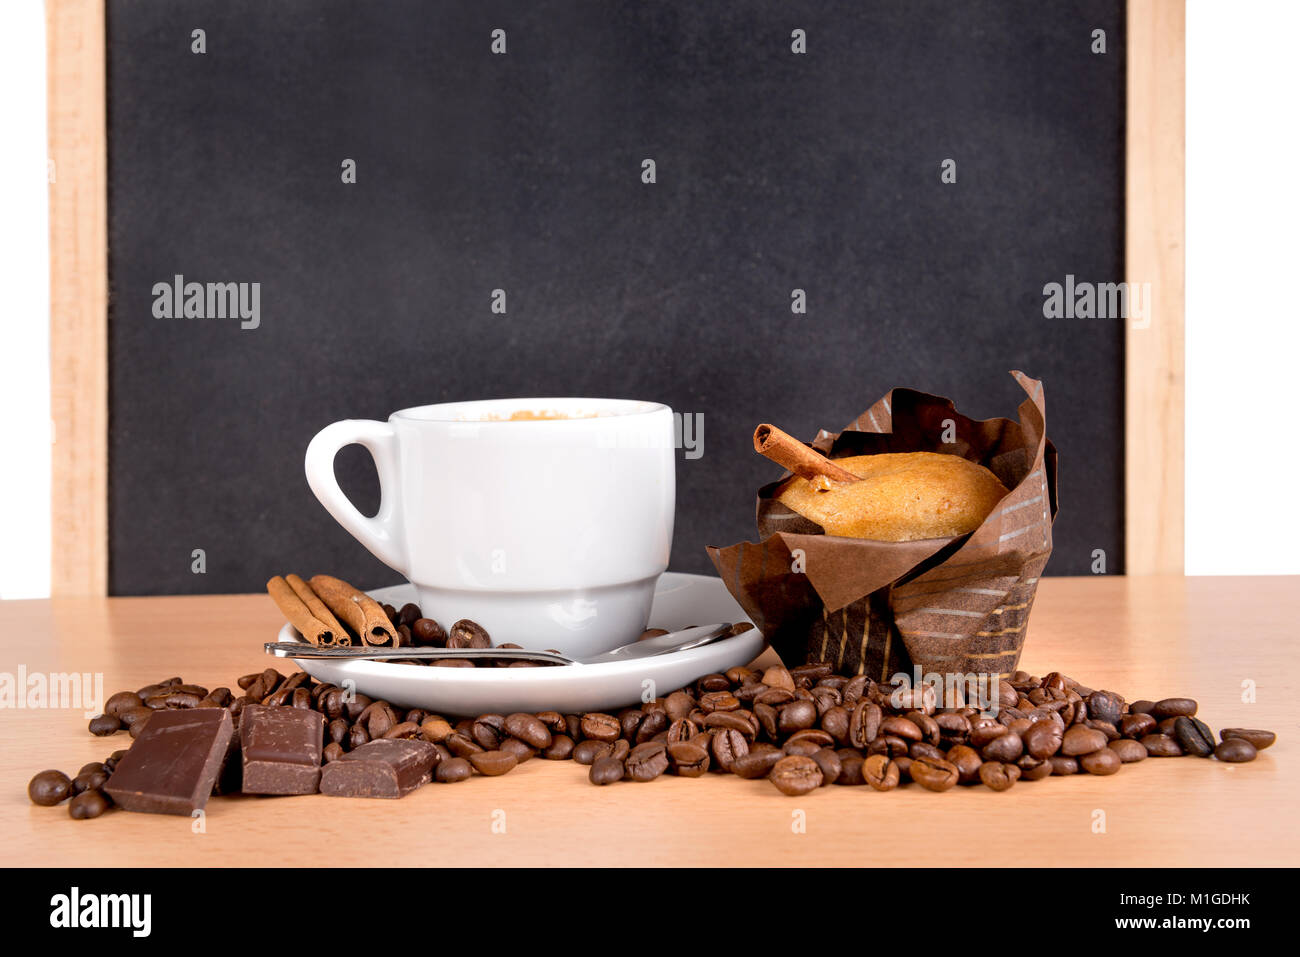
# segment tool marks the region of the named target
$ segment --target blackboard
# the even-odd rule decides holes
[[[703,546],[754,538],[754,491],[779,473],[751,450],[753,426],[768,420],[803,438],[843,426],[896,384],[952,396],[969,416],[1013,415],[1022,395],[1006,371],[1017,368],[1045,381],[1050,435],[1060,450],[1060,510],[1050,574],[1088,574],[1102,550],[1108,573],[1123,572],[1123,320],[1044,317],[1045,284],[1124,279],[1124,11],[1121,2],[814,2],[417,2],[413,0],[109,0],[107,8],[110,330],[110,592],[133,594],[257,591],[272,573],[332,571],[367,587],[399,580],[326,516],[303,479],[302,452],[315,431],[340,418],[383,418],[397,408],[453,399],[548,394],[656,399],[703,420],[701,456],[679,455],[674,570],[712,572]],[[191,281],[258,286],[257,320],[170,317],[160,285]],[[366,452],[349,448],[336,469],[364,512],[378,507],[377,483]],[[504,30],[505,53],[493,52],[494,30]]]

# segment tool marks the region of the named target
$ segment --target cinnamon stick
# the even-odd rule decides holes
[[[859,477],[839,466],[818,452],[771,424],[760,424],[754,434],[754,447],[757,452],[821,488],[829,487],[829,483],[849,483],[859,481]]]
[[[286,618],[310,644],[325,647],[330,647],[339,644],[350,644],[351,640],[347,633],[336,621],[331,625],[319,620],[309,607],[282,576],[275,576],[269,580],[266,587],[269,595]]]
[[[309,584],[296,574],[290,574],[284,577],[288,585],[307,607],[315,618],[326,625],[337,638],[334,644],[344,646],[353,644],[352,638],[345,627],[337,619],[311,588]]]
[[[311,587],[329,609],[359,635],[364,644],[379,647],[399,647],[398,634],[381,606],[367,595],[342,580],[326,575],[315,575],[310,580]]]

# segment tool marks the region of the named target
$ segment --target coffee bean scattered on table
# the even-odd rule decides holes
[[[744,667],[706,676],[661,698],[614,713],[562,714],[558,712],[487,714],[461,719],[391,705],[296,672],[286,677],[272,667],[236,680],[242,694],[185,683],[180,675],[111,696],[90,725],[91,734],[110,736],[123,728],[136,738],[155,713],[196,708],[225,708],[235,720],[250,706],[300,708],[321,713],[324,763],[333,763],[374,740],[423,739],[438,751],[431,779],[439,784],[508,773],[535,756],[585,765],[593,785],[652,781],[664,775],[692,778],[727,772],[748,779],[767,778],[784,795],[805,795],[831,784],[889,792],[910,782],[936,792],[979,783],[995,792],[1048,777],[1085,773],[1106,776],[1147,757],[1211,756],[1229,764],[1250,761],[1277,739],[1273,731],[1225,727],[1217,744],[1194,699],[1177,697],[1129,702],[1115,692],[1090,689],[1055,671],[1039,679],[1022,671],[1000,682],[999,707],[989,715],[955,701],[938,701],[931,688],[902,689],[861,676],[839,676],[828,663],[812,663],[789,668],[774,666],[761,671]],[[53,769],[34,775],[27,789],[33,804],[52,806],[68,800],[73,818],[97,817],[113,805],[103,788],[127,749],[82,768],[74,778]],[[490,648],[488,632],[470,620],[457,621],[447,633],[413,605],[386,609],[395,626],[408,627],[416,644]]]

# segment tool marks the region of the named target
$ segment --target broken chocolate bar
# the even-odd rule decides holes
[[[233,732],[231,714],[224,709],[159,710],[148,718],[144,729],[120,761],[103,788],[118,806],[129,811],[191,815],[193,811],[204,808],[221,771]]]
[[[382,739],[370,742],[325,765],[320,782],[320,793],[340,797],[400,798],[430,781],[433,768],[438,759],[438,752],[433,745],[422,740],[402,739]]]
[[[240,715],[240,740],[242,753],[243,793],[286,795],[316,793],[320,783],[322,750],[324,734],[324,717],[318,712],[294,707],[248,705]]]

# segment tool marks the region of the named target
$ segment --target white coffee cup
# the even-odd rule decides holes
[[[329,513],[379,559],[406,576],[417,589],[421,611],[447,628],[462,617],[481,623],[496,644],[512,642],[527,648],[553,648],[572,656],[594,655],[633,640],[646,627],[657,578],[667,568],[672,537],[675,500],[673,416],[667,405],[633,400],[542,398],[484,400],[423,406],[394,412],[387,421],[345,420],[326,426],[309,444],[304,465],[309,486]],[[381,504],[374,518],[364,517],[338,487],[333,465],[337,450],[353,442],[366,447],[374,458],[381,486]],[[540,420],[515,420],[514,414],[564,415]]]

